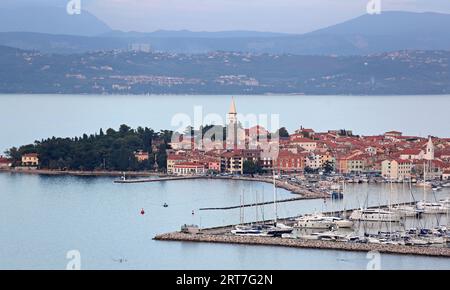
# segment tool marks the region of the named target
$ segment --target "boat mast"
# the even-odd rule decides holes
[[[274,214],[275,214],[274,218],[275,226],[277,223],[278,214],[277,211],[277,196],[276,185],[275,176],[275,172],[273,169],[273,187],[274,203]]]

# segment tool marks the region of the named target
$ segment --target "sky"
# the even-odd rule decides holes
[[[366,6],[369,1],[380,1],[382,11],[397,10],[419,12],[433,12],[450,13],[450,0],[444,0],[79,0],[83,9],[89,11],[105,22],[113,29],[125,31],[137,31],[148,32],[162,29],[169,30],[215,31],[234,30],[243,30],[266,31],[290,33],[303,33],[339,23],[366,13]],[[71,0],[1,0],[5,3],[14,3],[14,5],[64,5]]]

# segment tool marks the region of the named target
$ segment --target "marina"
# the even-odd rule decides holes
[[[392,203],[390,196],[387,204],[357,208],[303,215],[282,219],[278,219],[278,204],[276,180],[273,174],[273,201],[260,203],[244,204],[244,191],[242,192],[239,206],[219,208],[208,208],[216,210],[240,209],[240,224],[225,227],[201,229],[194,225],[188,226],[195,231],[188,230],[183,226],[182,231],[157,235],[153,239],[161,241],[179,241],[263,245],[318,249],[329,249],[351,251],[377,251],[381,253],[388,253],[450,257],[450,235],[447,230],[449,207],[447,198],[436,202],[420,201],[397,203]],[[258,221],[258,207],[273,203],[274,208],[274,220],[264,220],[264,211],[262,221]],[[244,212],[245,207],[256,207],[256,221],[246,224]],[[437,223],[431,229],[425,226],[427,222],[423,215],[435,216]],[[411,199],[415,200],[412,190],[411,184],[409,184]],[[445,216],[445,221],[441,221],[441,215]],[[257,192],[255,198],[256,202],[258,198]],[[285,203],[290,200],[281,200]],[[349,230],[343,232],[339,229]],[[426,192],[424,186],[424,197]]]

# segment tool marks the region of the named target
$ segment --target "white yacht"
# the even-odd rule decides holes
[[[447,199],[443,199],[439,201],[439,203],[448,208],[450,208],[450,198],[445,198]]]
[[[324,216],[323,218],[324,220],[328,220],[332,222],[339,228],[352,228],[353,226],[353,222],[349,220],[344,219],[337,217],[332,216],[330,217]]]
[[[306,215],[304,216],[296,219],[296,223],[294,227],[298,228],[302,228],[323,229],[331,229],[336,227],[336,226],[335,222],[329,219],[324,219],[324,217],[323,216],[313,215]]]
[[[417,208],[422,210],[425,212],[423,213],[432,214],[446,214],[449,209],[449,207],[444,204],[439,202],[435,203],[431,202],[421,201],[417,203]]]
[[[400,220],[400,215],[394,212],[382,209],[359,209],[361,210],[357,210],[353,211],[350,217],[350,220],[365,221],[371,221],[392,222],[399,222]]]
[[[398,206],[394,206],[390,209],[394,212],[397,213],[401,216],[409,217],[413,217],[421,215],[424,211],[425,210],[417,208],[417,206],[407,205],[396,205]]]

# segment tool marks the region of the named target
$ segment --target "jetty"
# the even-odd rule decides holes
[[[193,175],[191,176],[169,176],[146,178],[119,179],[114,181],[114,183],[123,184],[146,183],[162,182],[173,181],[186,180],[205,179],[228,180],[247,181],[256,182],[273,183],[273,179],[270,177],[262,177],[260,176],[256,177],[234,176],[211,176],[207,175],[203,176]],[[300,199],[305,199],[328,198],[331,196],[327,193],[322,191],[310,189],[298,184],[294,184],[284,180],[276,180],[275,183],[276,187],[284,189],[294,194],[301,195],[303,198],[294,198],[284,201],[294,201]]]
[[[303,248],[312,249],[331,250],[352,251],[363,252],[376,251],[380,253],[393,254],[430,256],[448,258],[450,257],[450,248],[446,247],[427,247],[383,244],[357,243],[334,241],[294,239],[286,239],[274,237],[260,237],[238,236],[221,232],[216,228],[211,230],[203,230],[197,234],[188,234],[176,232],[158,235],[153,240],[162,241],[170,241],[208,243],[236,244],[245,245],[268,246],[277,246],[295,248]],[[222,229],[229,232],[231,228]]]

